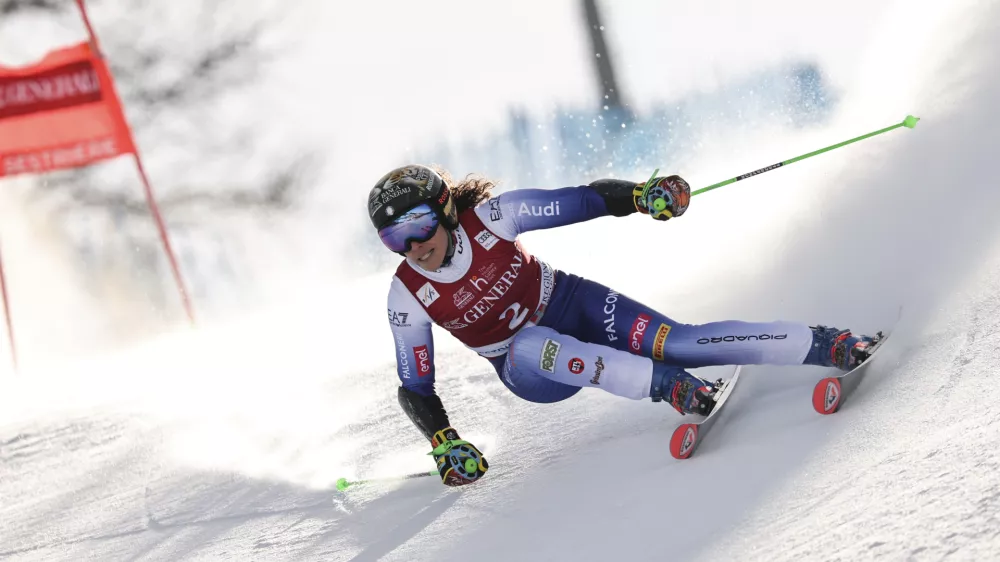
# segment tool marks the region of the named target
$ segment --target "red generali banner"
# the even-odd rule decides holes
[[[161,215],[115,90],[113,80],[99,52],[97,36],[89,20],[83,0],[74,0],[91,41],[50,51],[40,62],[22,67],[0,67],[0,177],[79,167],[124,154],[132,154],[144,189],[149,208],[156,225],[189,321],[194,324],[193,308]],[[17,366],[13,330],[2,263],[0,261],[0,290],[13,362]]]
[[[96,161],[134,152],[130,134],[112,85],[111,78],[102,60],[91,49],[89,42],[53,51],[36,64],[18,68],[0,67],[0,177],[83,166]]]

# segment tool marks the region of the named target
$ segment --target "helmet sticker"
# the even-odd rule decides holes
[[[431,203],[433,209],[446,219],[447,226],[455,223],[456,209],[447,186],[437,172],[427,167],[419,165],[408,165],[393,170],[381,178],[369,193],[368,209],[371,220],[377,228],[382,227],[389,218],[398,215],[423,202]]]
[[[454,208],[454,203],[452,198],[449,196],[443,208],[443,213],[445,216],[449,216],[453,214]]]

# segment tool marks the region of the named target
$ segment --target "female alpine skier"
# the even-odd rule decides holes
[[[660,221],[683,215],[689,205],[690,187],[680,176],[658,177],[644,183],[605,178],[586,185],[556,189],[516,189],[493,197],[491,180],[471,178],[456,184],[448,175],[417,164],[394,169],[377,181],[369,196],[368,214],[384,245],[404,258],[391,282],[388,298],[388,318],[395,345],[400,405],[420,431],[430,440],[443,483],[452,487],[475,482],[487,472],[488,463],[476,446],[460,439],[434,389],[435,374],[431,322],[436,323],[492,363],[502,383],[517,396],[537,403],[551,403],[571,397],[583,387],[599,388],[625,398],[668,402],[681,413],[708,414],[714,405],[715,385],[690,374],[684,369],[715,365],[796,364],[828,366],[847,370],[866,358],[872,338],[837,329],[783,321],[756,323],[731,320],[697,325],[683,324],[604,285],[552,268],[526,251],[518,240],[519,233],[562,226],[609,215],[619,217],[638,212]]]

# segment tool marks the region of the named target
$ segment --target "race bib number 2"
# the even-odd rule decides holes
[[[499,316],[500,320],[506,320],[509,311],[511,318],[508,326],[511,331],[515,330],[524,322],[527,317],[529,312],[528,309],[522,307],[520,303],[514,303],[506,308]]]

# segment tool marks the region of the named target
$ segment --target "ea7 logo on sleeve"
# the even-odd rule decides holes
[[[409,313],[403,312],[398,312],[388,309],[388,319],[391,325],[398,327],[407,327],[411,326],[407,323]]]
[[[550,339],[545,339],[543,345],[539,366],[541,370],[551,373],[554,373],[555,369],[555,365],[561,346],[558,342]]]
[[[488,230],[484,229],[479,233],[475,237],[476,241],[482,245],[486,250],[490,250],[494,246],[496,245],[499,240],[493,233]]]
[[[430,354],[426,345],[413,347],[414,356],[417,364],[417,373],[420,378],[431,373],[431,367]]]
[[[652,350],[653,358],[657,360],[664,360],[664,350],[665,342],[671,330],[671,326],[664,324],[660,324],[660,326],[656,333],[653,344]]]
[[[502,219],[503,215],[500,202],[499,201],[499,197],[493,197],[488,200],[490,211],[490,218],[492,222],[495,222]]]
[[[418,291],[418,298],[425,307],[429,307],[440,295],[428,281]]]

